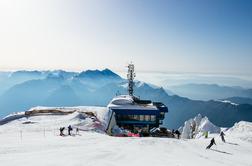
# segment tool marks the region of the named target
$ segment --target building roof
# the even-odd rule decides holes
[[[156,106],[151,102],[139,103],[141,102],[135,102],[134,96],[126,95],[122,95],[114,97],[108,105],[107,107],[109,108],[120,109],[134,109],[151,110],[158,110]],[[138,101],[140,101],[139,98]]]

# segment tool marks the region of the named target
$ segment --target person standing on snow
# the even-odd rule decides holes
[[[79,134],[79,128],[77,126],[76,131],[76,135]]]
[[[205,134],[205,138],[208,138],[208,131],[205,131],[204,136]]]
[[[206,147],[206,149],[210,149],[213,144],[215,144],[216,146],[215,140],[216,139],[212,138],[209,145]]]
[[[70,124],[68,127],[68,135],[71,135],[71,131],[73,130]]]
[[[175,138],[175,131],[176,130],[172,129],[172,137]]]
[[[175,134],[177,134],[177,138],[180,139],[180,137],[181,133],[177,130],[176,129]]]
[[[220,135],[222,140],[225,144],[225,138],[224,137],[225,135],[223,131],[220,133]]]

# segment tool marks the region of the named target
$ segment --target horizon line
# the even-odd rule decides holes
[[[224,72],[220,73],[214,72],[204,72],[186,71],[175,71],[171,70],[167,71],[151,70],[138,70],[135,72],[140,73],[159,74],[170,74],[189,75],[204,75],[221,76],[225,76],[246,77],[252,77],[252,75],[248,73],[232,73]],[[0,69],[0,72],[13,73],[13,72],[22,71],[42,71],[40,72],[47,71],[58,71],[60,70],[68,72],[76,72],[78,73],[89,70],[98,70],[102,71],[103,70],[108,69],[116,73],[121,73],[125,72],[126,74],[127,70],[125,66],[125,70],[121,69],[117,70],[115,70],[108,68],[98,68],[84,69],[86,68],[80,69],[67,69],[60,68],[48,69],[44,69],[36,68],[38,69],[32,68],[34,69],[29,68],[11,69]]]

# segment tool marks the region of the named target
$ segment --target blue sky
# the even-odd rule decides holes
[[[74,0],[45,0],[37,1],[25,0],[21,1],[3,0],[0,3],[0,18],[1,22],[0,31],[0,70],[37,69],[56,69],[77,70],[110,68],[114,70],[124,70],[127,63],[133,61],[139,71],[184,72],[228,74],[243,74],[252,75],[252,1],[238,0],[167,0],[126,0],[92,0],[88,1]]]

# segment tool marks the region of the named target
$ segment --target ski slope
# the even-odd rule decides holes
[[[201,137],[197,139],[188,139],[156,138],[150,137],[146,138],[120,137],[112,137],[107,135],[102,131],[106,114],[106,108],[100,107],[78,107],[79,110],[84,111],[95,112],[102,125],[98,125],[98,130],[94,119],[88,117],[84,118],[77,112],[66,115],[43,115],[19,118],[9,122],[0,126],[0,166],[27,166],[31,165],[42,166],[48,165],[53,166],[57,165],[64,166],[137,166],[143,165],[150,166],[165,166],[169,165],[178,166],[195,166],[199,165],[210,166],[252,166],[252,123],[246,122],[240,122],[226,132],[226,139],[227,143],[223,143],[217,134],[210,134],[208,139]],[[71,125],[78,126],[83,128],[78,135],[73,134],[73,136],[59,136],[58,128],[62,126]],[[204,148],[209,144],[211,137],[215,137],[217,145],[208,151]]]

